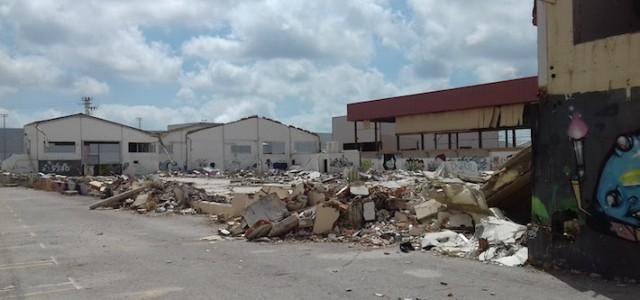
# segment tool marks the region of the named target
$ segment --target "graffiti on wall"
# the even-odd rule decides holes
[[[39,167],[39,172],[47,174],[54,174],[70,176],[77,176],[81,175],[81,160],[41,160],[37,162]]]
[[[606,232],[626,240],[635,241],[640,241],[640,130],[632,133],[618,133],[614,140],[607,141],[609,149],[601,161],[599,167],[588,170],[600,170],[595,174],[587,174],[587,162],[597,161],[586,156],[585,149],[585,143],[589,133],[589,125],[582,119],[582,114],[569,106],[570,120],[567,132],[572,147],[571,151],[575,162],[573,169],[569,171],[570,187],[577,204],[577,210],[588,222],[594,229]],[[595,188],[593,195],[589,194],[588,185],[585,178],[589,175],[595,175]],[[572,220],[566,220],[562,223],[567,227],[567,222]]]
[[[354,163],[352,162],[347,158],[343,155],[342,157],[331,159],[329,165],[333,168],[341,168],[339,169],[353,167],[354,165]]]

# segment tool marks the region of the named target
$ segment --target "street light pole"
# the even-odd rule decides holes
[[[9,115],[6,113],[1,113],[0,115],[2,118],[3,137],[3,145],[2,160],[0,160],[0,162],[5,160],[6,158],[6,145],[7,141],[6,136],[6,117]]]

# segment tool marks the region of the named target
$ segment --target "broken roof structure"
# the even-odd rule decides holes
[[[424,134],[428,133],[449,135],[449,149],[453,149],[450,135],[465,132],[478,132],[479,148],[482,148],[482,131],[494,130],[503,130],[512,131],[512,146],[516,146],[515,135],[515,130],[529,128],[528,113],[530,105],[536,103],[538,98],[537,77],[526,77],[517,79],[430,92],[352,103],[347,105],[347,121],[353,121],[355,126],[359,122],[373,122],[377,133],[378,123],[385,122],[395,123],[395,133],[398,139],[402,135],[422,135],[422,150],[424,150]],[[357,132],[356,128],[356,140],[358,144]]]

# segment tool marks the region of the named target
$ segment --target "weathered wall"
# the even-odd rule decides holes
[[[57,170],[76,169],[70,165],[82,160],[82,146],[85,141],[102,142],[119,142],[121,149],[121,161],[123,173],[140,175],[158,171],[159,161],[156,144],[156,151],[152,153],[128,153],[128,142],[151,143],[157,143],[158,139],[150,134],[120,125],[81,115],[78,115],[24,126],[26,150],[41,171],[52,169]],[[49,142],[75,142],[75,151],[71,153],[50,153],[45,151],[45,140]],[[61,163],[56,168],[56,161]],[[64,167],[65,160],[68,167]]]
[[[640,124],[637,119],[640,112],[640,33],[622,34],[587,42],[574,43],[574,1],[537,1],[538,8],[539,58],[539,86],[548,95],[542,96],[533,135],[534,180],[532,206],[532,217],[537,229],[531,236],[529,244],[530,261],[543,266],[560,265],[567,269],[575,269],[603,274],[608,277],[629,277],[640,278],[640,260],[636,258],[640,245],[640,138]],[[602,8],[615,13],[615,7],[626,1],[611,1]],[[582,21],[600,24],[598,19]]]
[[[631,95],[632,101],[627,100],[626,91],[622,89],[606,92],[594,92],[574,95],[567,99],[563,96],[551,96],[540,105],[540,115],[534,141],[534,178],[533,221],[541,226],[530,243],[531,260],[542,265],[550,263],[607,275],[639,277],[640,261],[637,256],[640,245],[640,126],[637,120],[640,110],[640,88],[633,88]]]
[[[558,0],[554,1],[537,1],[538,13],[539,43],[539,79],[541,87],[546,87],[548,94],[570,94],[580,92],[599,91],[640,86],[640,69],[637,64],[640,60],[640,33],[618,35],[590,42],[574,45],[573,14],[573,1],[567,0]],[[591,22],[599,23],[597,19]]]
[[[249,118],[215,127],[201,130],[188,135],[189,150],[188,154],[188,168],[197,168],[208,166],[213,162],[217,168],[228,170],[250,169],[262,167],[262,170],[266,170],[275,164],[280,163],[290,166],[292,162],[292,154],[296,152],[294,148],[296,142],[312,142],[316,145],[314,152],[318,153],[319,145],[319,138],[315,135],[283,124],[272,120],[261,118]],[[265,154],[263,150],[263,144],[272,142],[284,143],[284,153]],[[250,152],[242,153],[234,152],[239,146],[250,147]]]

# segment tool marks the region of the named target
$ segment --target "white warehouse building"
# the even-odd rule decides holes
[[[216,126],[212,126],[192,131],[187,134],[187,148],[186,155],[187,167],[191,169],[203,167],[211,167],[226,170],[255,169],[260,172],[270,169],[284,169],[296,164],[295,155],[319,153],[320,139],[317,134],[301,129],[283,124],[277,121],[262,117],[252,116],[240,120]]]
[[[160,147],[159,151],[160,159],[160,170],[184,170],[188,169],[186,160],[187,156],[187,136],[190,132],[201,129],[221,125],[220,123],[200,122],[196,123],[173,125],[168,125],[168,130],[160,133],[159,137]]]
[[[260,172],[270,169],[286,169],[296,163],[296,159],[316,169],[318,164],[308,164],[309,159],[315,161],[319,152],[320,140],[317,134],[262,117],[254,116],[224,124],[200,122],[173,127],[164,132],[151,132],[88,115],[80,113],[67,116],[34,122],[24,126],[25,160],[31,165],[30,169],[40,172],[72,176],[87,175],[109,175],[113,174],[142,175],[152,173],[158,170],[186,170],[209,167],[230,171],[245,169],[253,169]]]
[[[84,114],[79,113],[72,115],[29,123],[24,126],[25,140],[25,151],[32,164],[39,172],[66,175],[99,175],[120,174],[137,175],[150,173],[158,170],[159,160],[157,147],[158,137],[149,132],[136,128]]]

